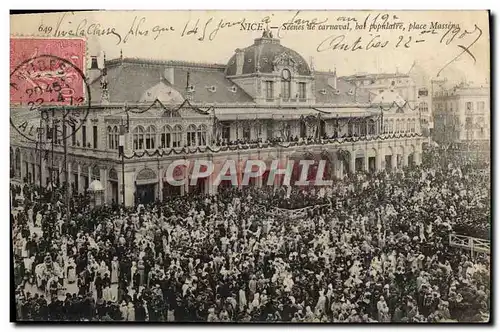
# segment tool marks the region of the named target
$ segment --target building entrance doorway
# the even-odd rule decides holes
[[[181,195],[181,186],[176,186],[172,185],[167,182],[163,182],[163,188],[162,193],[163,199],[164,201],[168,199],[168,197],[179,196]]]
[[[390,171],[392,167],[392,155],[386,155],[385,158],[385,167],[387,171]]]
[[[370,173],[375,173],[376,171],[376,157],[369,157],[368,160],[369,165],[368,166]]]
[[[364,158],[362,157],[357,157],[355,160],[355,168],[356,172],[360,172],[363,171],[364,167]]]
[[[153,203],[155,199],[155,190],[156,184],[145,184],[143,185],[136,185],[136,199],[139,204],[146,204]]]
[[[196,185],[192,186],[189,187],[190,192],[198,194],[202,194],[206,193],[207,178],[198,178],[196,182]]]
[[[110,186],[111,190],[111,195],[112,201],[113,201],[118,204],[119,203],[118,192],[118,182],[114,181],[109,181]]]
[[[409,155],[408,158],[408,164],[409,166],[413,166],[415,165],[414,161],[414,157],[413,153]]]

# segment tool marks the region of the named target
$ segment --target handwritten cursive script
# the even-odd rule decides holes
[[[440,43],[447,45],[451,44],[454,40],[462,40],[471,35],[477,34],[475,39],[466,46],[459,44],[456,46],[462,50],[462,51],[444,65],[437,73],[437,77],[439,77],[442,71],[455,61],[460,58],[463,54],[467,53],[474,61],[476,64],[476,58],[471,51],[472,46],[479,40],[483,33],[481,29],[475,23],[473,31],[462,30],[460,27],[452,27],[444,34],[440,40]],[[462,33],[459,35],[460,31]]]

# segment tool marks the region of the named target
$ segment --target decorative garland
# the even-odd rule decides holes
[[[205,153],[210,152],[214,153],[230,151],[245,150],[257,148],[280,147],[284,148],[300,146],[315,145],[319,144],[323,145],[335,143],[340,143],[364,141],[368,142],[376,140],[384,140],[396,138],[412,137],[422,137],[422,134],[412,133],[408,133],[400,134],[394,133],[392,134],[380,134],[376,136],[348,137],[344,138],[322,139],[318,142],[284,142],[262,143],[257,143],[241,144],[229,146],[213,147],[209,146],[203,147],[190,147],[163,149],[157,149],[151,152],[146,150],[142,152],[133,152],[133,154],[128,156],[124,156],[125,159],[141,158],[147,155],[149,157],[159,157],[168,156],[172,154],[178,155],[183,154]]]

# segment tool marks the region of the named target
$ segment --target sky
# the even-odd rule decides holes
[[[316,70],[336,70],[340,76],[358,73],[407,72],[412,68],[418,68],[431,78],[437,77],[452,80],[464,80],[482,83],[489,77],[490,63],[488,15],[485,11],[311,11],[184,11],[105,11],[99,12],[76,12],[11,16],[11,36],[64,37],[83,34],[87,41],[87,62],[91,55],[99,55],[101,63],[104,53],[107,59],[118,58],[121,51],[124,57],[133,57],[164,60],[178,60],[226,64],[237,48],[243,48],[252,44],[254,39],[262,36],[262,30],[252,31],[242,30],[240,22],[251,23],[256,28],[268,26],[281,44],[300,53],[308,63],[312,61]],[[441,23],[441,27],[432,31],[430,26],[432,22]],[[368,31],[370,27],[392,27],[393,28]],[[340,30],[347,22],[350,30]],[[285,30],[283,23],[296,30]],[[455,29],[447,27],[451,23],[459,26]]]

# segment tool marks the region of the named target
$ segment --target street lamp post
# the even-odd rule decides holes
[[[124,157],[125,137],[125,133],[126,129],[122,118],[122,122],[120,126],[119,147],[119,154],[121,157],[122,178],[122,201],[124,207],[125,205],[125,178]]]

